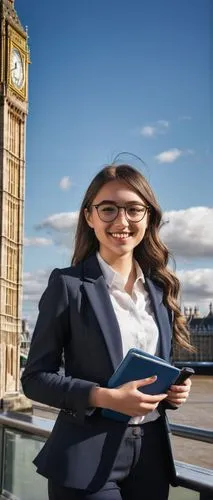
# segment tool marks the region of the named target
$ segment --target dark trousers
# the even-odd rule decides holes
[[[137,426],[128,426],[119,449],[113,468],[106,484],[97,492],[92,492],[62,487],[51,480],[48,481],[49,500],[152,500],[167,500],[169,492],[169,467],[165,432],[160,417],[157,421]]]

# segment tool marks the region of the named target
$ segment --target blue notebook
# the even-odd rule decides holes
[[[157,374],[157,380],[153,383],[149,385],[141,387],[141,391],[144,393],[153,395],[163,393],[165,393],[168,389],[175,381],[179,375],[180,371],[179,369],[171,365],[164,360],[156,356],[147,353],[139,349],[133,348],[129,350],[129,351],[109,380],[108,385],[109,388],[114,388],[130,381],[143,379]],[[105,417],[121,421],[128,421],[131,417],[121,413],[108,409],[103,409],[101,414]]]

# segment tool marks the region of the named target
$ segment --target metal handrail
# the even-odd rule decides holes
[[[4,413],[0,413],[0,425],[6,426],[11,428],[29,433],[41,437],[48,438],[52,430],[55,421],[44,419],[40,417],[30,416],[24,414],[11,412],[6,412]]]
[[[208,500],[213,497],[213,471],[205,468],[196,466],[192,464],[188,464],[175,460],[177,475],[178,485],[200,492],[200,500]],[[51,432],[55,422],[54,420],[47,419],[31,415],[22,414],[22,413],[9,412],[1,413],[0,411],[0,427],[8,427],[17,431],[28,433],[31,435],[48,438]],[[213,431],[185,426],[184,425],[170,424],[172,428],[172,433],[178,433],[185,437],[193,439],[198,439],[201,441],[212,442],[212,437]],[[190,437],[195,436],[197,432],[197,437]]]
[[[170,427],[172,432],[172,434],[177,436],[182,437],[193,440],[197,440],[203,442],[209,443],[213,443],[213,430],[209,429],[205,429],[201,428],[178,424],[170,423]]]
[[[54,424],[54,420],[47,419],[39,417],[32,415],[28,415],[15,412],[6,412],[4,413],[0,413],[0,425],[8,426],[12,428],[42,437],[48,438],[52,430]],[[213,429],[206,429],[184,425],[176,424],[170,422],[170,426],[172,434],[189,439],[201,441],[202,442],[213,443]]]

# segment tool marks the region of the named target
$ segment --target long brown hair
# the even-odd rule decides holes
[[[134,250],[134,256],[141,267],[145,275],[149,277],[162,287],[163,291],[163,299],[164,303],[173,314],[173,332],[176,343],[190,351],[194,352],[194,348],[190,344],[189,332],[186,320],[182,314],[178,304],[178,300],[180,285],[178,278],[172,271],[167,268],[168,261],[171,255],[168,249],[159,237],[159,230],[162,224],[162,212],[151,188],[144,176],[138,170],[127,164],[114,165],[112,164],[104,167],[95,177],[90,184],[86,192],[80,209],[79,216],[75,238],[75,247],[71,265],[75,265],[97,251],[99,247],[99,243],[93,230],[89,226],[86,221],[84,212],[86,208],[89,210],[98,192],[105,184],[116,180],[124,182],[136,192],[149,206],[149,223],[143,239]]]

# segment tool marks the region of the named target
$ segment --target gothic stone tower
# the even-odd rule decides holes
[[[19,394],[19,347],[21,331],[22,268],[24,195],[25,177],[25,143],[28,91],[28,70],[29,54],[27,40],[27,35],[20,22],[14,7],[14,0],[0,0],[0,400],[2,405],[6,399]]]

